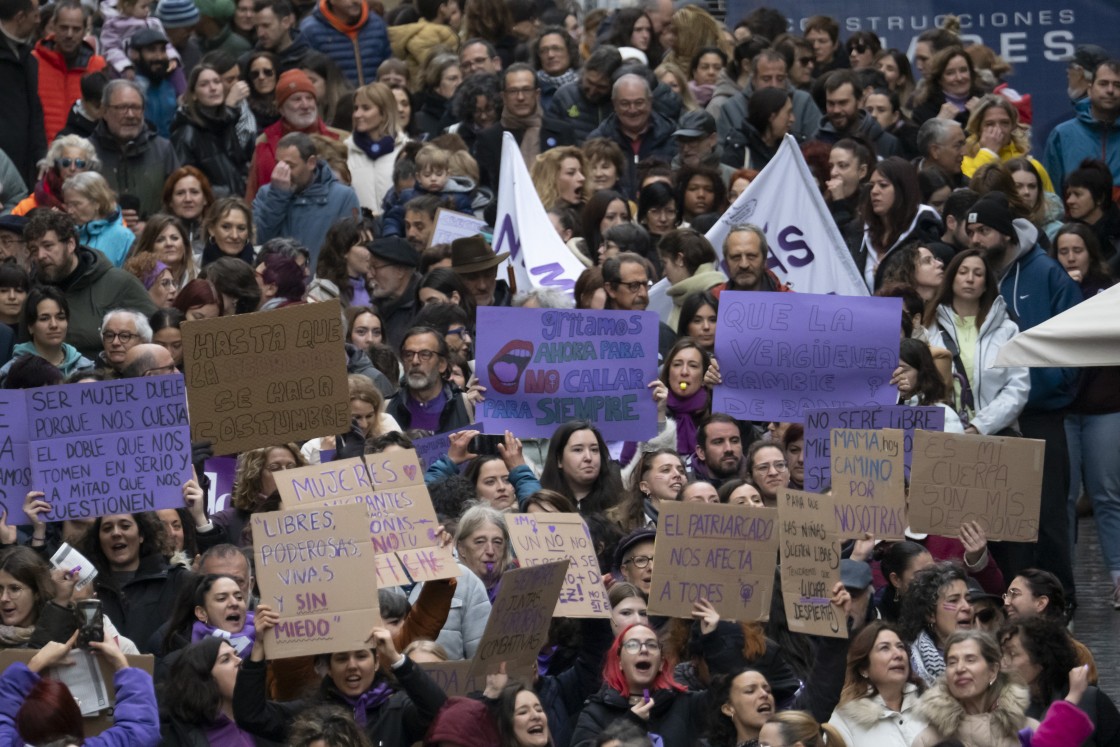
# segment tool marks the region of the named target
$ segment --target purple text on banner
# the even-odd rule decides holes
[[[84,435],[32,442],[30,456],[33,485],[45,492],[45,499],[52,505],[48,520],[54,521],[175,508],[183,505],[183,484],[191,478],[189,426],[184,425],[170,428]]]
[[[28,447],[26,397],[26,390],[0,390],[0,506],[6,511],[9,524],[18,524],[23,522],[22,508],[26,494],[31,488],[31,482],[27,451]]]
[[[500,433],[507,429],[519,437],[549,437],[562,423],[586,419],[596,426],[606,440],[645,441],[657,433],[657,408],[647,385],[656,378],[658,353],[658,318],[653,312],[602,311],[479,307],[476,340],[476,371],[487,397],[475,414],[487,433]]]
[[[902,299],[762,292],[724,292],[720,299],[715,348],[723,382],[713,390],[712,409],[746,421],[803,422],[806,409],[887,405],[897,403],[898,391],[888,383],[898,365]]]
[[[180,373],[154,377],[147,377],[34,389],[27,392],[27,407],[30,420],[28,437],[31,441],[84,435],[153,429],[188,425],[184,379]]]
[[[432,463],[447,454],[450,442],[449,436],[460,431],[474,429],[479,430],[478,426],[471,425],[465,427],[423,438],[413,439],[413,447],[416,451],[422,469],[427,470]]]
[[[945,410],[941,407],[913,407],[902,405],[891,405],[886,407],[814,409],[805,411],[804,442],[804,490],[812,492],[821,490],[830,485],[830,432],[833,428],[856,429],[900,429],[904,431],[904,463],[908,480],[913,446],[913,434],[915,430],[944,431]]]

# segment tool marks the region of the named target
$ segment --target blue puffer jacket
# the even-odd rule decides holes
[[[381,17],[365,6],[362,11],[367,15],[365,23],[349,32],[342,30],[328,17],[329,9],[325,11],[327,0],[320,0],[314,10],[300,23],[300,31],[310,46],[331,58],[339,67],[342,73],[353,86],[360,86],[377,81],[377,67],[392,54],[386,26]]]
[[[1021,331],[1025,331],[1071,308],[1083,300],[1081,289],[1069,276],[1067,272],[1037,244],[1038,230],[1024,219],[1015,219],[1014,224],[1018,234],[1019,246],[1008,251],[1019,251],[1018,257],[1003,271],[1000,283],[1000,292]],[[1039,368],[1030,368],[1030,394],[1025,411],[1054,411],[1069,406],[1076,397],[1080,368]]]
[[[121,267],[135,238],[133,232],[124,224],[121,212],[118,207],[107,218],[90,221],[79,228],[79,238],[81,244],[97,250],[104,254],[114,266]]]
[[[1057,125],[1051,132],[1046,143],[1043,164],[1057,190],[1063,190],[1066,176],[1078,168],[1084,158],[1099,159],[1107,163],[1112,174],[1114,184],[1120,184],[1120,121],[1105,123],[1094,119],[1088,107],[1078,108],[1075,118]]]
[[[535,493],[542,490],[542,486],[530,467],[526,465],[520,465],[509,471],[509,480],[515,492],[516,498],[519,504]],[[425,472],[425,483],[430,484],[449,477],[459,474],[458,467],[445,455],[434,461]]]
[[[337,180],[325,162],[321,161],[316,166],[316,172],[310,184],[300,192],[277,189],[273,183],[262,187],[253,201],[253,213],[257,231],[257,239],[262,243],[276,237],[289,237],[297,240],[310,250],[311,255],[309,265],[314,267],[327,230],[338,220],[359,215],[360,207],[357,196],[352,188]]]

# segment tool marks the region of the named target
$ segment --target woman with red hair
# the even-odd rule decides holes
[[[674,663],[663,649],[655,630],[647,625],[637,623],[629,626],[618,635],[608,652],[603,674],[604,686],[588,699],[577,721],[571,742],[573,747],[588,747],[594,744],[599,734],[616,720],[628,720],[644,724],[649,733],[659,735],[664,745],[690,745],[704,728],[708,698],[706,692],[689,692],[674,680],[672,674]],[[694,616],[700,618],[701,642],[705,654],[715,653],[719,645],[718,636],[713,635],[720,616],[703,600],[694,607]]]
[[[114,709],[114,725],[97,736],[85,740],[82,713],[66,685],[57,680],[41,678],[39,673],[47,668],[63,664],[77,640],[76,632],[67,643],[49,642],[33,656],[27,665],[15,662],[0,675],[0,745],[44,744],[62,740],[87,747],[153,747],[160,743],[160,729],[157,704],[151,677],[143,670],[131,667],[115,642],[89,642],[93,653],[108,660],[113,667],[116,698]]]

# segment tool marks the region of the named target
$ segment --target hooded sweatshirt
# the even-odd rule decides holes
[[[728,278],[717,266],[711,263],[706,263],[699,266],[693,275],[673,285],[666,292],[673,302],[673,308],[666,323],[672,329],[677,329],[680,315],[681,306],[685,298],[693,293],[706,291],[727,282]]]
[[[64,355],[62,363],[56,367],[60,370],[64,378],[78,371],[90,370],[94,368],[93,361],[81,355],[79,351],[71,345],[63,343],[62,348]],[[0,369],[0,382],[5,381],[12,366],[15,361],[27,355],[40,355],[33,342],[25,342],[14,346],[11,360]]]

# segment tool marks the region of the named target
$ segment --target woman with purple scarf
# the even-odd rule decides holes
[[[209,574],[195,577],[183,587],[176,602],[161,650],[166,654],[209,637],[221,638],[229,642],[239,657],[246,658],[251,654],[256,637],[253,612],[248,611],[244,593],[235,579],[226,575]]]
[[[347,708],[373,744],[398,745],[413,744],[421,740],[435,716],[446,700],[446,694],[422,669],[396,650],[390,633],[386,628],[374,627],[368,639],[372,647],[317,656],[316,667],[326,672],[314,700]],[[280,743],[286,742],[294,716],[313,703],[309,700],[280,702],[267,700],[265,655],[263,646],[254,646],[249,660],[238,671],[233,710],[238,727],[258,737]],[[279,619],[267,606],[258,607],[257,634],[263,638]],[[382,663],[391,675],[381,670]]]

